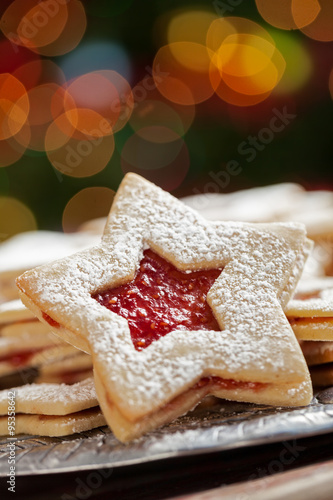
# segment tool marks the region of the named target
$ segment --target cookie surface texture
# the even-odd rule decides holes
[[[208,221],[169,194],[135,174],[127,174],[115,197],[101,243],[93,248],[24,273],[17,281],[22,301],[59,336],[92,355],[98,400],[109,425],[120,440],[127,441],[186,412],[208,394],[229,399],[267,404],[296,406],[308,404],[312,397],[312,388],[308,370],[300,348],[283,310],[294,291],[310,249],[304,226],[290,223],[255,224]],[[132,282],[138,274],[145,253],[148,249],[183,274],[221,270],[205,297],[220,330],[188,329],[180,325],[142,350],[136,350],[132,340],[129,322],[97,301],[94,296]]]
[[[295,295],[286,307],[285,312],[296,335],[299,340],[328,341],[333,341],[333,277],[320,277],[322,278],[301,279],[297,287]]]

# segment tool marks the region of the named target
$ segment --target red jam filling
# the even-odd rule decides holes
[[[47,314],[48,313],[42,312],[42,316],[45,321],[51,326],[55,328],[59,328],[61,325]]]
[[[15,352],[14,354],[8,354],[4,356],[0,357],[0,362],[4,361],[9,363],[14,367],[18,367],[26,365],[30,360],[33,356],[39,352],[43,351],[46,347],[40,347],[42,348],[28,349],[24,350]]]
[[[210,307],[206,301],[206,295],[216,279],[221,274],[221,269],[198,271],[187,273],[178,270],[170,263],[150,250],[146,250],[136,276],[132,282],[95,294],[93,298],[113,312],[127,319],[133,343],[137,351],[147,347],[152,343],[175,329],[190,330],[220,330],[219,326]]]
[[[207,293],[222,271],[221,269],[209,270],[186,273],[178,270],[170,263],[150,250],[146,250],[136,276],[132,282],[95,294],[93,298],[113,312],[127,319],[129,326],[132,340],[135,347],[139,351],[147,347],[152,343],[175,329],[190,330],[221,330],[206,300]],[[233,390],[237,389],[250,390],[257,392],[267,387],[267,384],[255,382],[243,382],[211,376],[203,378],[193,386],[192,390],[207,386],[217,389]]]

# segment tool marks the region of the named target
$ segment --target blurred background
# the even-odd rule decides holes
[[[333,0],[218,0],[202,2],[191,0],[136,2],[132,0],[0,0],[0,239],[4,240],[18,232],[37,229],[75,230],[83,221],[108,214],[114,193],[126,172],[134,171],[178,196],[207,192],[231,192],[241,189],[283,182],[298,182],[307,189],[333,189],[332,165],[333,29]]]

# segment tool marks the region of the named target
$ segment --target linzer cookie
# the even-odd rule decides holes
[[[87,431],[102,426],[107,425],[100,407],[94,407],[74,413],[66,415],[46,415],[40,414],[36,415],[24,414],[16,414],[15,419],[15,434],[27,434],[37,436],[64,436]],[[0,416],[0,435],[8,435],[8,416]]]
[[[275,185],[249,189],[227,194],[223,193],[204,193],[190,196],[183,198],[184,203],[199,211],[201,215],[211,220],[233,220],[255,222],[293,221],[304,223],[309,237],[316,242],[313,253],[308,261],[304,270],[304,275],[310,276],[320,276],[333,274],[333,193],[329,191],[305,191],[302,186],[290,183],[284,183]],[[215,188],[219,188],[220,182],[217,174],[211,173],[211,183],[215,184]]]
[[[60,383],[73,384],[92,376],[92,363],[91,356],[80,351],[76,350],[75,354],[72,353],[57,360],[51,360],[39,366],[38,375],[35,381],[37,383]]]
[[[204,193],[185,197],[181,199],[185,204],[196,210],[207,219],[216,220],[258,222],[267,222],[280,221],[287,218],[296,208],[298,204],[298,200],[303,196],[304,190],[300,185],[293,183],[282,183],[275,185],[253,188],[230,193]],[[217,175],[213,174],[212,179],[218,189],[219,187]]]
[[[60,232],[50,231],[34,231],[20,234],[13,237],[0,245],[0,301],[13,300],[18,297],[17,288],[15,284],[15,278],[25,271],[34,267],[71,254],[75,252],[94,245],[100,239],[91,233],[64,234]]]
[[[62,360],[70,355],[72,356],[78,352],[77,349],[70,345],[64,343],[54,344],[44,338],[33,335],[29,339],[25,338],[23,342],[17,342],[19,340],[7,337],[0,338],[0,376],[8,375],[12,373],[34,367],[35,368],[42,366],[46,363],[54,362],[58,360]]]
[[[297,203],[293,210],[289,216],[294,220],[305,224],[309,238],[315,241],[314,258],[324,270],[324,274],[333,275],[333,191],[314,191],[304,192],[299,198]]]
[[[76,354],[78,351],[72,346],[63,342],[63,340],[56,336],[51,332],[49,327],[42,323],[18,300],[0,305],[0,376],[8,375],[17,371],[32,367],[37,367],[45,363],[61,359],[65,356]]]
[[[15,434],[30,434],[44,436],[61,436],[86,431],[101,426],[106,423],[98,405],[93,379],[91,378],[70,386],[63,384],[32,384],[7,390],[0,391],[0,435],[8,435],[8,395],[15,399]]]
[[[329,277],[307,280],[301,280],[298,285],[295,296],[288,304],[285,310],[287,316],[296,335],[299,340],[333,341],[333,278]]]
[[[62,338],[92,355],[97,395],[107,422],[120,440],[128,441],[185,413],[208,394],[227,399],[265,404],[298,406],[308,404],[312,397],[312,387],[307,366],[296,338],[283,311],[295,288],[311,246],[306,238],[303,225],[290,224],[253,224],[206,221],[196,212],[149,182],[134,174],[127,174],[114,200],[101,243],[94,248],[27,272],[16,280],[23,302],[45,323]]]
[[[320,242],[324,239],[333,240],[333,191],[304,191],[300,197],[299,197],[295,206],[293,215],[294,219],[305,224],[306,225],[309,236],[313,239]]]
[[[0,335],[1,333],[1,328],[5,325],[11,323],[24,322],[34,320],[36,319],[34,314],[27,308],[22,304],[21,300],[17,299],[0,304]]]

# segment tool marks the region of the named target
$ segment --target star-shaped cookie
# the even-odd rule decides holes
[[[115,197],[101,243],[93,248],[24,273],[17,281],[22,301],[43,321],[48,323],[55,333],[82,350],[92,354],[97,395],[107,421],[119,440],[128,441],[183,414],[209,393],[227,399],[267,404],[299,406],[308,404],[313,396],[308,370],[299,346],[283,311],[295,288],[310,248],[303,225],[287,224],[255,224],[208,221],[167,193],[135,174],[127,174]],[[148,299],[143,295],[146,282]],[[201,300],[204,307],[196,309]]]

